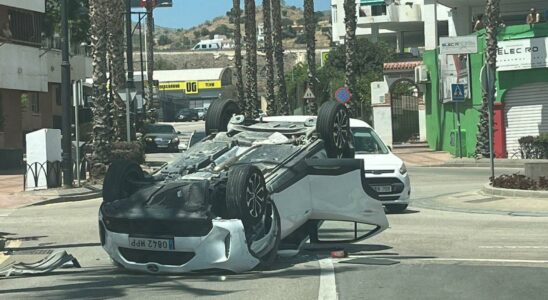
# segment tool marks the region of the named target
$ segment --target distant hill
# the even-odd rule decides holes
[[[187,29],[180,29],[166,28],[157,26],[155,30],[155,49],[161,51],[171,51],[190,49],[201,40],[212,38],[214,34],[221,34],[233,38],[234,25],[230,23],[229,17],[225,15],[205,22],[197,26]],[[303,48],[305,41],[303,31],[303,26],[304,22],[303,15],[303,10],[294,6],[288,6],[283,8],[282,13],[282,22],[284,26],[284,46],[289,49],[292,48]],[[318,48],[329,47],[331,40],[331,11],[325,11],[323,12],[317,12],[318,24],[316,38]],[[262,9],[259,5],[257,8],[257,24],[263,24],[263,16]],[[243,28],[242,23],[242,35],[244,35]]]

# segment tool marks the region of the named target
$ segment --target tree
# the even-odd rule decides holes
[[[258,101],[259,103],[257,85],[257,51],[256,20],[256,9],[254,0],[245,0],[245,10],[246,14],[245,27],[246,61],[247,62],[246,69],[246,96],[245,115],[249,118],[254,118],[258,117]]]
[[[201,37],[201,35],[200,31],[197,30],[193,32],[193,34],[196,40],[197,39]]]
[[[150,111],[148,118],[148,122],[154,123],[157,121],[158,113],[160,106],[158,99],[154,99],[154,82],[153,78],[154,68],[154,30],[153,7],[153,1],[147,0],[145,8],[147,17],[146,20],[146,28],[147,50],[147,86],[146,97],[147,101],[151,104]]]
[[[243,67],[241,32],[241,11],[240,0],[233,0],[233,5],[232,12],[234,20],[234,28],[235,58],[236,80],[236,87],[238,102],[242,111],[246,110],[245,109],[245,98],[243,78]]]
[[[82,43],[88,43],[90,39],[89,34],[90,29],[89,0],[72,0],[68,2],[68,14],[71,42],[74,45],[79,45]],[[46,0],[45,5],[45,13],[43,25],[43,31],[46,38],[52,38],[56,33],[60,33],[61,18],[60,11],[60,0]]]
[[[276,62],[277,81],[278,91],[277,97],[278,101],[277,106],[277,112],[282,115],[289,115],[290,111],[287,92],[286,82],[285,78],[284,61],[283,36],[282,31],[282,27],[281,4],[280,0],[272,0],[272,6],[273,34],[274,53]]]
[[[217,26],[213,32],[214,35],[223,35],[228,37],[232,37],[233,33],[233,32],[226,24],[222,24],[218,26]]]
[[[345,40],[346,50],[345,73],[345,84],[349,89],[351,94],[356,93],[356,79],[354,67],[355,52],[356,40],[356,4],[355,0],[344,0],[345,22],[346,33]],[[350,104],[346,106],[348,106],[352,115],[355,115],[357,108],[356,101],[350,101]]]
[[[125,88],[126,84],[125,63],[125,57],[124,52],[125,48],[124,33],[124,15],[126,7],[124,0],[110,0],[108,4],[109,15],[113,17],[109,22],[107,27],[108,41],[108,61],[112,86],[111,92],[108,94],[111,98],[110,102],[114,105],[113,118],[113,127],[115,134],[116,140],[121,140],[125,139],[127,130],[126,125],[126,107],[124,101],[119,97],[118,92]]]
[[[264,31],[264,45],[266,57],[266,89],[267,111],[267,115],[275,115],[276,113],[275,92],[274,71],[274,50],[273,45],[272,22],[272,17],[271,0],[263,0],[263,9]]]
[[[308,86],[314,93],[317,79],[316,74],[315,49],[316,49],[315,43],[316,21],[314,15],[314,0],[304,0],[304,8],[305,30],[307,49],[308,80]],[[307,99],[307,113],[310,115],[317,115],[317,106],[314,99]]]
[[[159,46],[163,46],[169,44],[173,43],[172,42],[172,40],[168,37],[165,35],[161,35],[158,40],[158,44]]]
[[[111,20],[113,16],[109,16],[108,4],[109,0],[95,0],[90,3],[90,18],[91,26],[90,30],[92,46],[93,74],[93,84],[92,88],[93,100],[93,144],[92,167],[91,174],[92,178],[100,178],[106,174],[106,166],[109,162],[111,153],[111,145],[113,133],[110,106],[107,97],[107,73],[108,69],[106,60],[108,36],[107,31],[108,24]]]
[[[492,88],[484,92],[482,104],[480,111],[480,119],[478,125],[478,129],[476,149],[476,155],[479,157],[490,157],[491,154],[490,141],[493,138],[489,129],[492,125],[492,118],[488,117],[493,114],[491,112],[489,102],[495,102],[496,64],[498,43],[497,39],[498,27],[500,23],[500,0],[487,0],[486,5],[486,38],[487,42],[486,59],[487,72],[492,80]]]
[[[210,31],[206,28],[205,27],[201,29],[200,34],[202,36],[208,36],[210,35]]]

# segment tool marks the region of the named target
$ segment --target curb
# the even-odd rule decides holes
[[[101,197],[102,193],[102,190],[97,190],[99,191],[94,191],[86,193],[76,194],[72,195],[60,196],[43,200],[38,202],[27,205],[26,207],[35,206],[40,206],[52,204],[64,203],[69,202],[73,202],[89,200]]]
[[[548,191],[535,191],[525,190],[509,189],[497,188],[493,187],[488,183],[482,187],[481,192],[488,195],[491,195],[507,197],[516,197],[546,199],[548,202]]]

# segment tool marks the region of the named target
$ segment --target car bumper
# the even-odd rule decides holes
[[[251,270],[261,262],[251,254],[247,246],[243,225],[240,220],[213,220],[213,227],[207,235],[199,237],[173,237],[176,251],[168,251],[157,253],[162,251],[139,250],[131,249],[129,245],[129,234],[112,232],[107,230],[102,221],[100,221],[103,248],[113,260],[129,270],[152,273],[183,273],[202,270],[217,269],[239,272]],[[168,256],[178,257],[173,260],[179,262],[160,263],[155,259],[155,255],[162,255],[163,261]],[[151,238],[161,238],[159,237],[147,237]]]
[[[374,175],[376,174],[366,174],[366,184],[386,185],[390,185],[395,187],[403,185],[403,189],[400,190],[395,188],[394,187],[392,192],[383,193],[379,193],[379,197],[377,200],[381,201],[383,205],[392,204],[410,204],[411,198],[410,199],[411,190],[410,179],[408,173],[403,175],[401,174],[397,173]]]

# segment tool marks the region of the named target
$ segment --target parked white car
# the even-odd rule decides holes
[[[386,145],[369,124],[363,121],[351,118],[350,123],[354,138],[355,154],[355,158],[364,160],[364,164],[367,182],[379,195],[380,199],[388,212],[401,212],[405,211],[410,202],[410,195],[411,191],[410,180],[405,163],[398,157],[391,152],[390,148]]]

